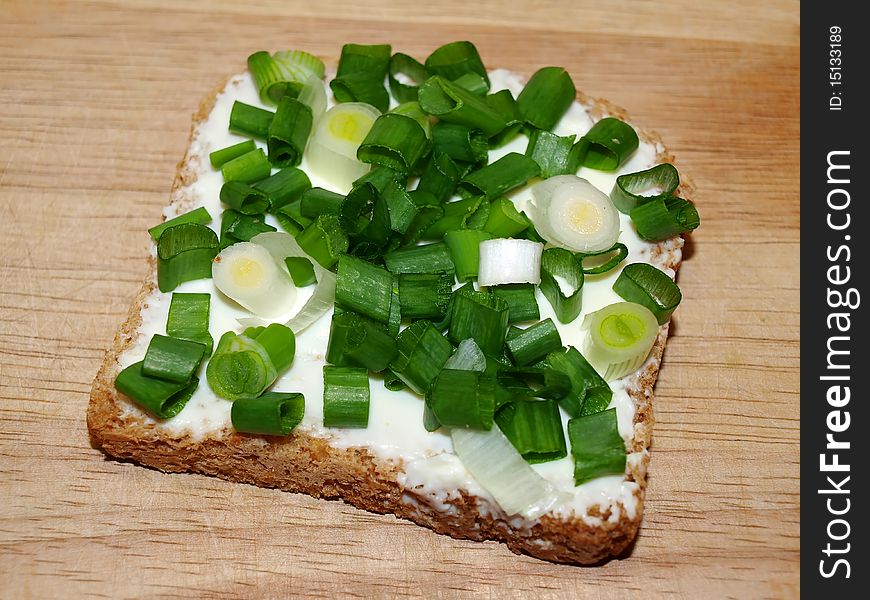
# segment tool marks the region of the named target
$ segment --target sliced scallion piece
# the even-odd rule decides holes
[[[556,175],[575,174],[582,163],[582,148],[574,143],[575,135],[560,137],[546,130],[533,129],[529,136],[529,144],[525,154],[537,162],[541,170],[541,177],[545,179]]]
[[[259,148],[231,160],[224,164],[221,169],[224,181],[239,181],[245,183],[253,183],[266,178],[271,174],[271,165],[263,150]]]
[[[390,229],[395,232],[401,234],[405,234],[412,224],[418,212],[418,208],[405,188],[404,184],[397,179],[392,179],[381,192],[383,198],[388,209],[389,217]]]
[[[412,273],[436,273],[440,272],[453,273],[454,265],[447,245],[443,242],[438,242],[433,244],[414,246],[393,251],[383,256],[387,269],[395,274]]]
[[[158,287],[162,293],[171,291],[185,281],[211,277],[211,264],[219,249],[219,243],[216,234],[208,227],[195,223],[184,223],[164,230],[157,241],[157,257]]]
[[[302,50],[276,52],[273,56],[264,51],[256,52],[248,57],[248,66],[258,90],[262,102],[277,104],[285,96],[296,98],[309,76],[313,76],[319,80],[323,77],[325,69],[323,62],[318,58]]]
[[[317,77],[312,75],[307,78],[297,98],[302,103],[306,105],[311,109],[314,125],[316,125],[325,112],[328,104],[325,88],[321,77]]]
[[[509,199],[503,196],[497,198],[491,202],[489,213],[486,223],[482,229],[497,238],[508,238],[513,237],[526,230],[529,226],[529,222],[527,218],[518,212],[513,202]]]
[[[632,302],[618,302],[586,315],[582,327],[588,331],[584,345],[584,355],[597,372],[602,373],[605,380],[611,381],[637,371],[644,363],[657,338],[659,325],[655,316],[646,306]]]
[[[445,315],[452,292],[453,276],[448,274],[409,273],[398,276],[401,313],[402,318],[421,319],[440,319]]]
[[[227,162],[231,160],[256,149],[256,143],[252,140],[245,140],[245,141],[214,151],[209,154],[209,158],[212,168],[219,169]]]
[[[220,192],[220,200],[231,208],[243,214],[251,215],[264,213],[269,207],[269,198],[265,193],[240,181],[227,181],[222,186]]]
[[[515,363],[520,366],[530,365],[537,362],[546,357],[549,353],[562,346],[560,335],[553,321],[548,318],[527,328],[505,343]]]
[[[615,171],[622,165],[639,146],[639,140],[637,134],[633,128],[623,121],[610,117],[605,117],[594,124],[584,137],[590,143],[582,165],[590,168],[605,171]]]
[[[364,368],[329,366],[323,366],[324,393],[323,398],[323,421],[324,427],[333,428],[364,428],[368,427],[370,394],[368,371]]]
[[[206,347],[204,356],[210,356],[213,348],[213,339],[209,331],[210,293],[173,293],[171,300],[166,327],[166,332],[169,336],[201,343]]]
[[[232,209],[227,209],[222,213],[221,232],[221,249],[225,248],[235,243],[243,241],[249,241],[252,237],[261,233],[276,231],[274,227],[265,223],[263,215],[246,215]]]
[[[506,124],[502,131],[490,137],[489,141],[492,146],[497,147],[505,145],[516,137],[523,127],[524,123],[524,118],[519,108],[515,99],[510,90],[506,89],[487,96],[486,99],[487,104],[499,115]]]
[[[450,81],[454,81],[466,74],[471,73],[475,74],[484,80],[486,91],[490,85],[487,71],[474,44],[467,41],[457,41],[440,46],[426,58],[426,67],[430,73],[442,76]]]
[[[681,301],[681,292],[676,283],[664,272],[647,263],[634,263],[626,266],[622,271],[613,286],[613,290],[625,300],[643,305],[647,308],[656,316],[657,322],[661,325],[667,322],[673,312]]]
[[[418,97],[420,105],[424,112],[437,117],[442,121],[464,125],[470,129],[479,129],[489,137],[497,134],[503,130],[507,124],[502,115],[491,107],[485,99],[438,75],[429,78],[420,86]]]
[[[452,344],[428,321],[419,319],[403,330],[396,339],[397,355],[390,365],[391,370],[414,391],[419,394],[425,393],[453,352]]]
[[[206,348],[203,344],[196,342],[155,334],[152,338],[145,355],[142,366],[142,374],[148,377],[154,377],[180,383],[187,383],[194,377],[203,359]]]
[[[431,194],[425,193],[420,193],[416,190],[412,190],[409,194],[418,207],[417,214],[406,232],[402,237],[400,244],[401,247],[413,247],[435,223],[442,219],[444,215],[444,209],[441,205],[437,205],[435,198]]]
[[[670,197],[668,198],[658,198],[647,202],[633,209],[630,216],[639,236],[648,241],[661,241],[680,234],[692,231],[698,227],[700,223],[699,215],[693,203],[678,197]]]
[[[551,352],[547,357],[546,361],[549,366],[567,375],[571,383],[570,392],[559,399],[560,404],[570,417],[576,417],[591,414],[605,410],[610,404],[612,396],[612,390],[605,380],[600,376],[579,351],[572,347],[568,347]]]
[[[215,285],[222,293],[259,317],[274,317],[286,313],[292,306],[296,296],[296,289],[289,277],[274,259],[271,253],[261,245],[250,242],[239,242],[224,249],[217,256],[212,265],[212,274]]]
[[[357,151],[357,156],[361,162],[384,166],[403,173],[410,173],[420,159],[424,157],[429,151],[429,141],[423,128],[417,121],[412,118],[403,115],[392,113],[386,113],[377,118]]]
[[[433,152],[424,170],[416,189],[422,192],[431,193],[439,203],[447,202],[452,196],[461,177],[461,173],[459,168],[450,156],[441,152]]]
[[[313,258],[325,269],[329,269],[337,262],[339,257],[348,250],[348,238],[341,227],[338,219],[335,215],[323,214],[296,236],[296,240],[304,252]]]
[[[402,53],[394,53],[390,60],[389,67],[389,84],[392,94],[398,102],[403,103],[417,100],[418,86],[430,76],[425,66],[412,57]]]
[[[302,393],[268,392],[256,398],[239,400],[233,402],[231,409],[231,419],[234,429],[241,433],[264,435],[286,436],[300,423],[304,415],[305,401]]]
[[[605,273],[613,269],[623,261],[628,255],[628,247],[621,243],[617,243],[612,247],[606,250],[592,253],[579,254],[576,256],[585,275],[595,275]],[[589,266],[586,265],[587,261],[591,263]]]
[[[189,382],[181,383],[145,376],[142,372],[143,360],[125,368],[118,374],[115,380],[116,389],[133,400],[140,406],[159,419],[168,419],[174,417],[182,410],[198,386],[199,380],[195,377]]]
[[[310,107],[292,98],[284,97],[280,101],[269,129],[267,137],[268,157],[270,162],[277,167],[285,167],[296,166],[300,164],[313,124],[313,115]]]
[[[633,209],[640,205],[657,198],[665,198],[671,196],[679,186],[680,181],[677,169],[671,163],[664,163],[643,171],[618,176],[610,195],[611,199],[618,210],[625,214],[630,214]]]
[[[531,179],[540,175],[540,168],[536,162],[530,158],[518,153],[509,153],[498,160],[464,177],[459,184],[459,193],[467,197],[472,196],[483,195],[488,199],[492,199],[526,183]]]
[[[485,96],[489,89],[489,85],[486,79],[475,73],[468,72],[453,81],[457,86],[461,87],[474,94],[480,96]]]
[[[397,352],[396,340],[385,331],[382,325],[350,311],[333,314],[326,356],[327,362],[339,366],[362,366],[374,372],[383,371],[395,357]]]
[[[423,233],[424,239],[442,239],[447,231],[470,228],[479,229],[484,225],[489,212],[489,204],[482,195],[448,203],[443,205],[443,215],[429,226]],[[473,226],[479,224],[479,227]]]
[[[267,137],[269,128],[274,117],[274,113],[271,111],[240,102],[241,101],[235,101],[232,107],[229,122],[229,131],[241,135],[265,141]]]
[[[240,336],[231,331],[223,334],[206,369],[207,380],[211,388],[219,397],[230,400],[238,400],[258,398],[292,362],[295,354],[295,336],[289,328],[281,324],[273,323],[266,327],[248,328]]]
[[[459,293],[454,296],[449,330],[448,334],[450,339],[457,343],[468,338],[472,338],[486,355],[497,355],[501,352],[504,342],[509,314],[507,303],[500,298],[483,292],[472,291],[465,293]]]
[[[286,257],[285,264],[296,287],[304,287],[316,283],[316,276],[312,262],[306,258],[302,257]]]
[[[526,122],[541,130],[552,130],[568,109],[576,98],[576,89],[568,72],[563,67],[544,67],[534,73],[517,98],[517,104]]]
[[[434,149],[449,156],[454,160],[476,164],[487,161],[488,142],[485,135],[477,130],[472,130],[463,125],[445,122],[438,122],[432,129],[432,137]]]
[[[303,193],[300,197],[300,212],[304,216],[314,219],[323,214],[332,214],[338,216],[340,213],[342,204],[345,200],[345,196],[319,187],[313,187]]]
[[[567,323],[575,319],[579,314],[582,308],[582,290],[584,282],[584,276],[582,267],[571,252],[562,248],[548,248],[542,253],[540,290],[549,302],[560,322]],[[567,294],[562,282],[568,288]]]
[[[619,433],[616,408],[572,419],[568,423],[568,435],[575,466],[574,471],[575,486],[595,478],[606,475],[619,475],[625,473],[626,455],[625,443]]]
[[[384,380],[384,387],[388,390],[394,392],[404,390],[407,385],[389,368],[383,372]]]
[[[415,100],[400,104],[388,112],[401,115],[414,119],[421,126],[427,138],[431,138],[431,117],[422,110],[418,102]]]
[[[532,284],[509,284],[507,285],[501,285],[491,288],[491,292],[496,296],[502,299],[507,303],[509,311],[509,324],[540,319],[540,313],[535,294],[535,286]]]
[[[444,234],[444,243],[449,250],[452,262],[455,266],[456,276],[461,283],[477,276],[479,271],[480,257],[479,250],[482,242],[492,239],[493,236],[485,231],[470,229],[449,231]]]
[[[543,400],[534,402],[524,401],[512,402],[499,409],[495,417],[497,425],[513,445],[528,462],[533,464],[553,461],[567,456],[567,448],[558,403],[554,400]]]
[[[295,201],[307,190],[311,188],[311,183],[306,173],[300,169],[292,167],[282,169],[253,185],[254,188],[264,193],[269,200],[270,211],[274,212]]]
[[[541,280],[540,270],[541,264],[541,256],[544,248],[543,244],[528,240],[499,238],[481,241],[479,248],[479,261],[478,284],[483,287],[517,283],[526,283],[539,284]]]
[[[391,298],[390,311],[386,328],[387,333],[394,339],[398,336],[401,327],[402,315],[401,297],[399,283],[399,276],[393,275],[391,285]]]
[[[364,102],[376,107],[382,112],[387,110],[389,103],[389,95],[384,85],[390,62],[391,47],[385,44],[375,45],[345,44],[342,49],[336,76],[329,84],[338,102]]]
[[[355,257],[344,255],[339,258],[338,263],[336,285],[336,301],[345,307],[382,323],[388,323],[391,297],[392,274],[385,269]]]
[[[169,219],[158,225],[153,227],[148,230],[149,234],[154,241],[158,240],[163,232],[167,229],[174,226],[186,223],[196,223],[202,225],[211,222],[211,216],[203,206],[173,218]]]
[[[353,102],[340,104],[329,109],[318,122],[310,141],[306,156],[307,163],[314,173],[324,178],[343,191],[350,189],[354,181],[367,173],[370,167],[356,158],[360,145],[367,136],[380,113],[375,107],[364,103]]]
[[[439,374],[426,394],[426,401],[441,425],[449,427],[458,427],[487,430],[492,428],[495,403],[495,379],[476,371],[451,369],[444,368]]]

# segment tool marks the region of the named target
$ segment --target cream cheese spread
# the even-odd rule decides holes
[[[428,505],[425,510],[454,511],[447,501],[458,496],[460,489],[480,498],[479,510],[498,514],[500,510],[489,494],[477,484],[452,451],[451,437],[442,431],[426,432],[423,426],[423,398],[409,391],[389,392],[378,377],[372,376],[369,426],[365,429],[327,429],[323,427],[323,386],[322,371],[331,322],[331,310],[297,337],[295,361],[271,389],[304,393],[305,415],[297,430],[328,440],[334,448],[363,447],[377,458],[395,464],[402,472],[399,483],[415,494],[405,494],[404,501],[419,506],[422,497]],[[164,209],[167,219],[202,205],[213,216],[212,229],[219,230],[221,173],[210,166],[207,154],[246,139],[227,131],[230,113],[234,100],[265,108],[248,73],[232,77],[217,98],[208,118],[197,127],[191,147],[192,163],[189,167],[196,177],[195,182],[177,191],[181,200]],[[587,513],[595,505],[613,521],[619,520],[622,509],[633,519],[637,509],[637,483],[626,481],[623,476],[605,476],[575,487],[573,477],[573,462],[569,451],[568,457],[532,467],[563,493],[564,501],[549,513],[564,518],[578,516],[593,524],[601,520]],[[203,377],[200,385],[180,414],[157,425],[173,434],[187,434],[196,439],[231,430],[230,402],[214,395]],[[622,300],[611,288],[622,267],[598,276],[587,276],[583,289],[583,313],[572,323],[560,324],[543,295],[537,291],[541,318],[552,317],[564,344],[582,348],[581,322],[585,314]],[[118,359],[121,369],[143,358],[153,333],[164,334],[171,293],[161,293],[156,289],[147,297],[136,339]],[[216,290],[211,278],[185,282],[174,291],[211,293],[210,332],[216,341],[227,330],[242,331],[237,319],[252,315]],[[608,195],[618,175],[653,167],[659,148],[642,140],[639,148],[618,173],[607,173],[583,168],[577,173]],[[617,409],[619,432],[627,442],[633,438],[635,405],[627,390],[636,374],[612,383],[613,398],[610,406]],[[622,214],[619,240],[629,248],[628,262],[652,262],[651,245],[638,237],[628,217]],[[558,135],[583,135],[594,123],[582,105],[575,102],[554,130]],[[492,92],[509,88],[516,96],[523,87],[523,78],[506,70],[491,71]],[[490,153],[490,162],[510,152],[524,153],[528,138],[520,134],[514,141]],[[300,289],[293,308],[273,321],[284,322],[297,312],[311,294],[312,287]],[[311,173],[304,159],[300,166],[309,176],[313,185],[341,193],[348,193]],[[528,185],[508,195],[522,211],[531,196]],[[151,417],[129,402],[124,409],[148,421]],[[629,463],[639,463],[643,453],[629,454]],[[568,416],[562,411],[563,426],[567,426]],[[524,519],[520,518],[511,526],[523,526]],[[327,86],[330,107],[335,104]],[[267,222],[281,229],[269,216]]]

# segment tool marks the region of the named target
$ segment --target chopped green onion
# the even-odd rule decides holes
[[[265,327],[248,328],[240,336],[231,331],[223,334],[206,369],[207,380],[211,388],[219,397],[231,400],[253,399],[261,395],[292,362],[295,354],[295,336],[289,328],[276,322]]]
[[[489,204],[482,195],[448,203],[443,205],[443,215],[429,226],[423,233],[423,237],[427,239],[441,239],[448,231],[468,228],[475,229],[481,229],[473,225],[480,224],[481,228],[489,214]]]
[[[579,351],[572,347],[568,347],[550,353],[547,357],[546,362],[550,367],[567,375],[571,383],[570,392],[559,399],[560,404],[569,416],[576,417],[591,414],[605,410],[610,404],[612,397],[612,390],[605,380],[600,376]]]
[[[173,293],[170,304],[165,332],[170,336],[200,343],[206,347],[204,356],[210,356],[213,348],[213,339],[209,331],[210,293]]]
[[[483,292],[472,291],[465,293],[459,293],[454,296],[448,335],[451,340],[457,343],[468,338],[472,338],[485,354],[496,355],[500,353],[504,342],[508,319],[508,307],[506,302],[500,298]]]
[[[528,464],[498,427],[494,427],[485,432],[459,428],[451,430],[454,451],[465,467],[478,483],[491,494],[498,504],[507,515],[521,515],[528,519],[536,519],[550,511],[560,500],[560,495],[551,483],[540,475]]]
[[[429,149],[429,141],[424,130],[417,121],[409,117],[393,113],[387,113],[378,117],[357,151],[357,156],[361,162],[377,165],[385,166],[403,173],[410,173],[419,160],[425,156]]]
[[[590,313],[584,319],[582,327],[588,331],[584,345],[584,354],[590,363],[598,372],[602,372],[604,379],[611,381],[637,371],[644,363],[654,344],[658,334],[658,322],[654,314],[645,306],[632,302],[619,302]]]
[[[655,315],[658,323],[662,325],[667,322],[673,312],[681,301],[681,292],[676,283],[664,272],[647,263],[634,263],[626,266],[622,271],[613,286],[613,290],[625,300],[643,305]]]
[[[551,399],[560,400],[571,391],[571,381],[565,373],[551,367],[546,366],[514,367],[503,367],[498,370],[497,375],[500,386],[506,389],[514,396],[521,397]]]
[[[339,257],[336,284],[336,301],[345,307],[382,323],[387,323],[389,319],[391,296],[392,274],[387,270],[355,257],[347,255]]]
[[[323,366],[324,389],[323,402],[323,421],[324,427],[333,428],[367,428],[369,415],[370,394],[368,373],[366,368],[329,366]]]
[[[274,112],[237,101],[235,101],[232,107],[229,122],[229,131],[241,135],[254,138],[265,141],[267,137],[269,128],[274,117]]]
[[[444,243],[449,250],[455,269],[457,279],[461,282],[467,281],[478,276],[480,259],[479,248],[483,241],[492,239],[492,235],[483,230],[466,229],[449,231],[444,234]]]
[[[526,122],[541,130],[552,130],[572,104],[576,98],[576,88],[568,72],[563,67],[544,67],[535,72],[517,98],[517,104]]]
[[[359,147],[370,131],[380,113],[375,107],[363,103],[347,103],[334,106],[328,110],[318,122],[306,154],[307,163],[311,170],[342,190],[349,190],[354,182],[367,173],[370,167],[356,158]]]
[[[381,192],[383,198],[386,204],[389,215],[390,229],[395,232],[401,234],[405,234],[413,223],[418,211],[417,205],[413,201],[410,195],[405,188],[403,183],[396,179],[392,179]]]
[[[370,105],[380,111],[386,111],[389,106],[389,93],[385,88],[382,79],[374,79],[361,73],[347,75],[334,79],[329,84],[338,103],[362,103]]]
[[[316,260],[320,265],[327,269],[332,267],[343,253],[347,252],[349,242],[347,236],[341,227],[338,219],[335,215],[323,214],[296,236],[296,240],[305,253]]]
[[[264,51],[256,52],[248,57],[248,67],[259,93],[261,101],[265,103],[271,102],[277,104],[285,95],[296,99],[308,77],[313,76],[319,81],[324,75],[325,66],[319,58],[303,51],[296,50],[279,52],[272,55]]]
[[[325,112],[327,107],[327,97],[322,78],[313,76],[309,76],[306,80],[297,98],[302,103],[306,105],[311,109],[314,125],[316,125]]]
[[[389,368],[383,372],[384,380],[384,387],[388,390],[394,392],[403,390],[407,385]]]
[[[405,177],[394,170],[383,166],[379,166],[371,169],[352,183],[351,189],[366,183],[371,184],[380,193],[384,193],[389,184],[401,177]]]
[[[595,414],[571,419],[568,423],[568,435],[575,466],[574,471],[575,486],[595,478],[606,475],[620,475],[625,473],[626,455],[625,442],[619,433],[616,409],[612,408]]]
[[[558,403],[554,400],[542,400],[540,401],[520,401],[507,404],[496,413],[495,420],[499,428],[527,461],[532,464],[553,461],[567,456],[567,448]]]
[[[391,92],[398,102],[403,103],[417,100],[417,94],[419,85],[428,78],[429,74],[425,66],[412,57],[402,53],[396,53],[390,58],[388,79]],[[407,84],[399,80],[399,75],[403,75],[405,79],[412,81],[414,85]]]
[[[562,342],[558,331],[552,320],[548,318],[527,328],[505,343],[515,363],[520,366],[530,365],[537,362],[546,357],[549,353],[562,346]]]
[[[316,283],[316,278],[314,268],[310,260],[303,257],[286,257],[285,262],[294,284],[298,287],[304,287]]]
[[[464,125],[470,129],[479,129],[489,137],[497,134],[503,130],[507,123],[500,113],[490,107],[486,100],[478,96],[442,77],[436,75],[430,78],[420,86],[418,97],[420,105],[424,112],[437,117],[442,121]]]
[[[252,140],[247,140],[210,153],[209,158],[212,168],[219,169],[227,162],[231,160],[256,149],[256,143]]]
[[[300,423],[304,415],[305,401],[302,393],[268,392],[259,397],[251,399],[244,399],[233,402],[231,409],[231,420],[235,430],[241,433],[265,435],[286,436]]]
[[[483,195],[488,199],[492,199],[526,183],[531,179],[540,175],[540,168],[536,162],[530,158],[518,153],[509,153],[498,160],[464,177],[459,184],[459,191],[464,197]]]
[[[546,130],[533,129],[529,137],[529,144],[526,151],[526,155],[534,160],[541,168],[541,177],[545,179],[556,175],[571,174],[576,174],[582,162],[582,146],[577,146],[574,142],[575,135],[560,137]]]
[[[481,287],[517,283],[526,283],[539,284],[541,280],[540,270],[542,253],[544,245],[540,243],[521,239],[507,239],[500,238],[481,241],[479,248],[479,262],[478,283]]]
[[[384,371],[396,355],[396,340],[383,330],[382,326],[353,312],[345,311],[333,315],[326,355],[327,362],[339,366],[362,366],[374,372]]]
[[[508,238],[513,237],[524,231],[529,227],[529,223],[528,219],[518,212],[513,202],[509,199],[503,196],[497,198],[491,202],[487,220],[483,230],[498,238]]]
[[[490,85],[487,71],[474,44],[467,41],[457,41],[440,46],[426,58],[426,67],[430,73],[442,76],[448,80],[454,81],[466,74],[471,73],[477,75],[484,80],[486,91]]]
[[[482,372],[486,371],[487,363],[486,357],[474,341],[473,339],[466,339],[459,343],[456,350],[444,365],[444,369],[463,370]]]
[[[597,252],[581,254],[576,255],[580,265],[585,275],[595,275],[608,272],[613,269],[623,261],[628,255],[628,250],[626,244],[618,243],[606,250]],[[594,259],[598,263],[586,268],[585,262],[589,259]]]
[[[155,334],[152,338],[145,355],[142,366],[142,375],[149,377],[154,377],[180,383],[187,383],[194,377],[198,368],[204,357],[205,347],[202,343]]]
[[[254,188],[264,193],[268,197],[271,212],[279,211],[283,207],[294,202],[299,199],[302,193],[311,188],[311,183],[306,173],[298,168],[290,167],[280,170],[274,174],[254,184]]]
[[[148,230],[149,234],[154,241],[157,241],[165,230],[172,227],[186,223],[194,223],[204,225],[211,221],[211,216],[203,206],[173,218],[169,219],[158,225],[153,227]]]
[[[399,281],[399,276],[393,275],[391,286],[391,298],[390,311],[386,329],[388,334],[395,339],[398,335],[400,331],[402,318],[402,311]]]
[[[275,228],[265,223],[263,215],[246,215],[231,209],[227,209],[222,213],[221,232],[221,249],[225,248],[237,242],[245,241],[249,241],[252,237],[261,233],[276,231]]]
[[[485,96],[489,89],[488,81],[476,73],[467,73],[454,80],[454,83],[458,86],[478,96]]]
[[[296,239],[289,234],[276,232],[277,233],[265,233],[252,238],[252,242],[263,246],[271,253],[274,260],[278,262],[285,261],[289,256],[307,260],[313,267],[317,284],[313,293],[295,316],[284,324],[298,334],[320,318],[334,304],[335,292],[335,275],[321,266],[312,256],[306,254]]]
[[[400,246],[405,247],[413,247],[436,222],[443,218],[444,214],[444,209],[441,205],[436,205],[436,200],[430,193],[418,193],[416,189],[409,193],[412,199],[418,207],[417,214],[406,232],[402,237]]]
[[[584,137],[590,143],[582,165],[590,168],[605,171],[616,171],[639,146],[639,140],[636,132],[630,125],[618,119],[610,117],[605,117],[594,124]]]
[[[447,245],[443,242],[439,242],[431,244],[409,247],[393,251],[383,256],[387,269],[395,274],[414,273],[437,273],[442,272],[453,273],[454,267]]]
[[[624,214],[628,214],[639,205],[658,198],[665,198],[671,196],[677,189],[680,181],[677,169],[671,163],[664,163],[643,171],[618,176],[610,195],[611,199],[618,210]]]
[[[157,255],[158,287],[162,293],[171,291],[185,281],[211,277],[211,264],[219,249],[219,243],[216,234],[206,226],[194,223],[186,223],[165,229],[157,242]]]
[[[424,131],[427,138],[431,138],[431,117],[422,110],[418,102],[414,101],[406,102],[399,105],[389,111],[391,113],[406,116],[413,119],[418,122]]]
[[[505,89],[487,96],[486,101],[492,110],[499,114],[506,124],[503,130],[497,134],[490,137],[489,143],[495,147],[503,146],[516,137],[523,127],[524,123],[524,118],[510,90]]]
[[[389,65],[391,49],[389,45],[369,45],[347,44],[343,46],[336,77],[329,83],[337,102],[361,102],[370,104],[383,112],[387,110],[389,103],[389,95],[384,85]]]
[[[700,222],[697,210],[692,202],[676,197],[658,198],[645,203],[635,208],[630,215],[639,236],[648,241],[661,241],[680,234],[692,231],[698,227]]]
[[[251,215],[264,213],[269,207],[269,201],[268,197],[265,193],[246,184],[240,181],[227,181],[222,186],[220,192],[220,197],[221,201],[237,211],[241,213]]]
[[[115,380],[116,389],[136,402],[140,406],[159,419],[168,419],[178,414],[184,407],[198,386],[199,381],[195,376],[190,382],[178,383],[145,376],[142,372],[143,360],[125,368],[118,374]]]
[[[296,295],[296,290],[290,279],[269,251],[261,245],[250,242],[239,242],[224,249],[217,255],[212,265],[212,274],[215,286],[225,295],[259,317],[269,318],[285,314],[293,305]]]
[[[425,393],[453,352],[452,346],[448,340],[440,334],[430,322],[425,320],[419,320],[402,330],[396,339],[397,355],[390,365],[391,370],[414,391],[420,394]]]
[[[351,250],[354,255],[374,258],[379,255],[389,240],[390,234],[390,220],[389,209],[385,200],[372,183],[366,183],[354,187],[344,200],[340,209],[339,220],[344,231],[348,233],[351,239]]]
[[[461,177],[460,169],[449,155],[439,152],[433,152],[421,177],[416,190],[431,193],[439,203],[447,202],[452,196]]]
[[[438,122],[432,129],[432,139],[435,151],[443,153],[449,156],[454,160],[477,164],[486,161],[488,156],[488,143],[485,135],[481,132],[459,124],[443,122]]]
[[[442,426],[487,430],[492,428],[495,403],[495,380],[477,371],[449,369],[444,368],[439,374],[426,394],[426,402]]]
[[[539,288],[550,304],[560,322],[567,323],[574,320],[579,314],[582,308],[582,290],[584,282],[584,276],[582,267],[571,252],[562,248],[548,248],[542,253],[541,266],[541,282]],[[565,293],[561,281],[564,281],[570,293]]]
[[[341,211],[341,206],[345,199],[345,196],[319,187],[313,187],[303,193],[300,197],[300,211],[302,215],[310,218],[315,219],[322,214],[332,214],[338,216]]]
[[[267,141],[269,161],[276,167],[286,167],[300,164],[313,124],[313,115],[310,107],[293,98],[285,97],[280,100],[276,112],[268,132]]]
[[[535,294],[535,286],[532,284],[509,284],[507,285],[501,285],[491,288],[491,292],[496,296],[502,299],[508,304],[509,316],[508,323],[513,323],[522,322],[540,319],[540,313]]]
[[[441,318],[445,315],[452,292],[453,276],[449,274],[431,274],[425,273],[419,274],[407,273],[398,276],[401,313],[402,318],[421,319],[434,319]]]
[[[224,181],[239,181],[245,183],[252,183],[267,178],[271,173],[271,165],[266,155],[262,149],[257,149],[253,151],[231,160],[223,165],[221,169]]]

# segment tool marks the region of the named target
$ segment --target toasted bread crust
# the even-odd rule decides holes
[[[627,479],[638,483],[636,512],[632,518],[622,509],[615,519],[607,510],[594,525],[579,517],[564,519],[546,515],[529,527],[516,528],[488,502],[461,490],[457,498],[447,501],[457,509],[447,512],[434,508],[423,494],[400,484],[401,465],[381,460],[363,448],[340,449],[332,446],[325,440],[297,430],[285,438],[270,438],[240,434],[228,429],[195,441],[186,435],[174,436],[150,422],[134,417],[123,409],[124,400],[112,385],[119,369],[118,358],[135,340],[143,309],[154,286],[156,263],[151,257],[148,274],[93,383],[87,417],[92,444],[113,457],[132,460],[168,472],[197,472],[233,481],[307,494],[319,498],[341,499],[361,509],[379,513],[391,513],[455,538],[502,541],[513,551],[556,562],[593,564],[619,555],[633,542],[641,520],[649,454],[644,452],[641,462],[630,465]],[[651,443],[653,390],[669,330],[666,324],[661,329],[650,358],[628,391],[635,403],[634,433],[629,452],[648,451]],[[185,157],[177,166],[170,202],[184,204],[183,189],[195,180],[193,143],[199,124],[206,120],[224,83],[203,101],[193,118],[190,143]],[[654,247],[653,255],[659,265],[676,270],[681,263],[682,238],[673,238]],[[626,119],[626,111],[603,100],[591,99],[578,92],[578,99],[596,117],[611,115]],[[640,131],[641,138],[657,147],[659,161],[673,161],[656,134]],[[680,190],[682,196],[692,198],[691,184],[684,181]],[[486,502],[487,510],[478,510]]]

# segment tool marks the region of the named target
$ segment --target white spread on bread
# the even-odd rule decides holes
[[[327,439],[335,448],[363,447],[378,458],[403,467],[400,483],[416,495],[404,494],[404,501],[419,508],[419,498],[426,498],[429,510],[456,510],[446,500],[457,498],[460,489],[485,501],[478,503],[481,511],[499,510],[487,492],[476,483],[452,451],[450,436],[441,431],[426,432],[423,426],[423,399],[409,390],[389,392],[378,377],[372,377],[369,425],[367,429],[327,429],[322,426],[323,381],[322,374],[332,312],[331,310],[297,337],[295,361],[272,388],[277,391],[303,392],[305,399],[305,416],[298,430]],[[197,128],[191,149],[197,181],[177,192],[185,197],[181,213],[203,205],[213,217],[210,226],[218,232],[222,207],[218,198],[223,176],[209,165],[208,153],[244,140],[228,131],[230,109],[235,100],[264,108],[248,73],[233,77],[219,96],[208,118]],[[552,511],[553,515],[568,518],[573,514],[592,524],[601,520],[587,513],[595,505],[614,522],[620,518],[620,504],[632,519],[636,514],[638,484],[619,476],[601,477],[575,487],[571,454],[562,459],[532,466],[565,494],[566,501]],[[203,376],[198,388],[180,415],[157,425],[173,433],[190,435],[196,439],[231,430],[230,403],[213,394]],[[573,323],[560,324],[546,299],[537,291],[541,318],[553,317],[564,344],[582,348],[581,322],[585,314],[622,300],[611,288],[621,268],[599,276],[587,276],[583,291],[583,311]],[[164,333],[171,294],[155,290],[146,301],[138,338],[118,360],[122,368],[142,359],[153,334]],[[211,293],[210,332],[216,341],[227,330],[241,331],[237,319],[252,315],[216,291],[211,278],[183,283],[174,291]],[[627,442],[634,438],[634,402],[625,389],[637,375],[632,375],[610,384],[614,392],[611,407],[617,408],[619,432]],[[639,239],[626,215],[621,215],[620,241],[629,248],[628,262],[652,262],[650,249],[654,246]],[[554,130],[559,135],[584,134],[594,123],[583,106],[576,101]],[[638,149],[618,174],[638,171],[654,166],[658,148],[642,141]],[[492,91],[508,88],[516,94],[522,89],[523,79],[507,70],[491,71]],[[608,195],[618,175],[583,168],[577,173]],[[523,136],[490,153],[490,162],[509,152],[524,152],[527,138]],[[313,286],[299,290],[293,310],[274,321],[284,322],[301,308],[311,293]],[[523,209],[531,196],[527,186],[509,194],[519,209]],[[304,161],[300,167],[308,173],[313,185],[345,193],[309,172]],[[152,418],[129,402],[125,410],[148,421]],[[164,211],[168,219],[177,215],[180,203],[173,203]],[[628,454],[629,465],[640,466],[643,453]],[[520,519],[514,525],[520,528],[531,524]],[[674,273],[660,264],[656,264],[672,277]],[[564,426],[569,417],[562,411]],[[267,216],[268,223],[278,225]]]

